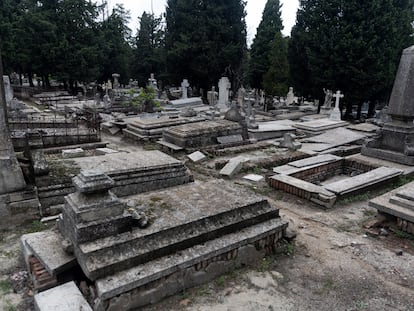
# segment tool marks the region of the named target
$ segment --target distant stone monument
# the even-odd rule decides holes
[[[226,77],[222,77],[219,81],[219,99],[218,103],[219,107],[223,107],[223,108],[228,106],[228,103],[230,94],[230,90],[231,86],[229,79]]]
[[[332,111],[330,115],[329,119],[333,121],[341,121],[341,112],[339,108],[340,100],[342,98],[344,98],[344,95],[338,90],[335,95],[332,96],[336,99],[335,102],[335,107]]]
[[[288,106],[292,105],[294,102],[295,96],[293,91],[293,87],[291,87],[290,86],[289,91],[286,97],[286,102],[284,103]]]
[[[385,123],[378,138],[368,142],[362,150],[362,154],[382,159],[407,165],[414,165],[414,90],[413,86],[414,76],[414,45],[403,51],[388,107],[388,113],[391,120]]]
[[[113,88],[116,89],[120,88],[119,77],[120,79],[120,74],[116,73],[112,74],[112,76],[114,81],[113,84]]]
[[[325,96],[324,102],[323,104],[320,108],[320,113],[324,115],[330,115],[332,110],[332,104],[333,94],[332,90],[326,89],[325,88],[323,89]]]
[[[184,99],[187,99],[188,97],[188,89],[190,85],[187,79],[184,79],[181,84],[182,92],[182,97],[180,98]]]

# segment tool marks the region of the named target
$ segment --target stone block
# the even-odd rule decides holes
[[[97,148],[96,151],[96,155],[104,155],[118,153],[119,151],[108,148]]]
[[[68,149],[62,150],[62,157],[66,159],[67,158],[71,158],[84,157],[85,155],[85,151],[81,148],[76,148],[74,149]]]
[[[240,157],[237,157],[232,159],[221,169],[220,174],[220,175],[225,176],[231,178],[239,172],[242,168],[243,164],[246,160],[244,158]]]
[[[257,182],[258,182],[264,179],[264,177],[260,175],[254,174],[249,174],[245,176],[242,178],[250,181]]]
[[[55,276],[77,265],[75,257],[64,252],[62,245],[63,237],[58,233],[54,231],[46,231],[23,235],[21,239],[22,243],[28,249],[30,254],[35,255],[50,274]]]
[[[35,307],[35,311],[72,311],[76,310],[89,311],[94,311],[91,307],[87,302],[78,288],[73,281],[56,287],[35,295],[34,299]]]
[[[233,135],[217,137],[217,141],[221,144],[231,144],[236,143],[243,142],[243,139],[242,135],[238,134],[239,135]]]
[[[205,155],[201,152],[199,151],[197,151],[189,155],[188,156],[188,157],[191,161],[196,163],[199,162],[203,161],[207,159],[206,155]]]

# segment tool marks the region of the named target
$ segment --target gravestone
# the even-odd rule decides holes
[[[403,51],[388,107],[388,113],[391,120],[385,123],[379,137],[367,143],[361,154],[407,165],[414,165],[414,89],[412,86],[414,79],[414,45]]]
[[[184,79],[181,84],[182,92],[182,97],[180,98],[184,99],[187,99],[188,97],[188,89],[190,85],[187,79]]]
[[[286,98],[286,102],[285,102],[287,106],[289,106],[293,104],[294,103],[294,99],[295,95],[294,97],[293,87],[291,87],[290,86],[289,91]]]
[[[120,86],[119,82],[120,74],[116,73],[114,73],[113,75],[112,73],[113,80],[114,78],[113,87],[114,89],[118,89]]]
[[[224,108],[228,106],[228,104],[230,92],[231,85],[229,79],[226,77],[222,77],[219,81],[219,99],[218,104],[220,108]]]
[[[329,119],[333,121],[341,121],[341,113],[339,108],[340,100],[340,99],[344,97],[344,95],[338,90],[335,95],[332,96],[336,99],[335,102],[335,107],[332,111],[330,115]]]
[[[323,89],[325,96],[324,103],[322,107],[320,109],[320,113],[324,115],[330,115],[332,110],[332,102],[333,94],[332,90],[323,88],[325,89]]]

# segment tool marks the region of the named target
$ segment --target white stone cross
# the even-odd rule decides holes
[[[341,97],[342,98],[344,98],[344,95],[338,90],[335,95],[332,96],[336,98],[335,106],[335,110],[336,108],[339,109],[339,105]]]
[[[184,79],[181,84],[182,90],[182,99],[187,99],[188,97],[188,95],[187,90],[189,86],[190,86],[187,79]]]
[[[339,107],[341,97],[342,98],[344,98],[344,95],[338,90],[335,95],[332,96],[335,98],[336,98],[335,107],[331,113],[330,118],[330,120],[337,121],[341,121],[341,113]]]

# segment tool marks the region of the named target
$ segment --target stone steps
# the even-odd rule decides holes
[[[414,182],[410,183],[405,185],[392,191],[373,199],[369,202],[369,206],[376,208],[379,211],[396,217],[414,224],[414,202],[412,198],[414,191]]]
[[[254,203],[222,211],[218,206],[218,211],[210,215],[197,218],[189,222],[167,226],[160,229],[153,225],[146,230],[138,229],[120,234],[115,238],[107,238],[81,244],[74,250],[85,273],[92,280],[154,259],[207,241],[218,237],[259,223],[267,220],[279,217],[279,211],[271,206],[265,199]]]
[[[278,218],[268,220],[233,233],[230,233],[171,254],[133,267],[124,271],[101,278],[96,281],[96,285],[98,296],[98,302],[94,310],[134,310],[146,304],[151,303],[190,287],[197,286],[245,264],[250,264],[257,261],[259,257],[263,257],[269,249],[274,249],[275,245],[284,235],[288,223]]]

